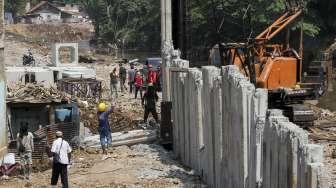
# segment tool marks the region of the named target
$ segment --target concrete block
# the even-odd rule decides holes
[[[78,66],[78,58],[79,60],[78,51],[78,43],[55,43],[52,47],[52,61],[55,67],[63,66]],[[70,52],[70,62],[63,64],[65,63],[61,63],[60,58],[60,49],[62,49],[63,48],[68,48]]]
[[[323,146],[315,144],[308,144],[306,147],[306,163],[323,163]]]
[[[329,188],[330,186],[328,182],[328,177],[327,177],[325,169],[323,163],[308,163],[307,166],[308,166],[307,179],[307,188]]]

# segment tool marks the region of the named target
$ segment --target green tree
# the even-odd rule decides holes
[[[120,48],[129,47],[127,48],[142,47],[159,48],[160,42],[160,2],[156,0],[135,0],[131,1],[125,0],[82,0],[81,2],[85,7],[87,12],[92,20],[95,27],[96,37],[101,38],[107,43],[111,43],[116,45]]]
[[[25,9],[25,0],[5,0],[5,11],[7,12],[11,12],[13,14],[14,22],[16,23],[18,21],[18,17],[19,15],[24,13]]]

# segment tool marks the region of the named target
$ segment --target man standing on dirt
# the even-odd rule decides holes
[[[51,150],[53,157],[52,175],[51,180],[51,184],[52,186],[56,186],[58,181],[59,175],[61,175],[61,178],[62,188],[68,188],[68,177],[67,166],[72,163],[70,163],[71,159],[71,152],[72,150],[68,142],[63,139],[63,134],[61,131],[57,131],[56,134],[56,140],[54,140],[52,146]]]
[[[116,68],[114,68],[112,72],[110,74],[110,85],[111,93],[111,97],[112,99],[114,94],[114,99],[118,98],[117,83],[118,85],[118,76],[116,72]]]
[[[130,93],[134,92],[133,91],[135,79],[135,76],[136,72],[134,64],[131,64],[130,67],[131,67],[128,71],[128,81],[130,89]]]
[[[125,67],[124,67],[122,63],[120,63],[119,66],[119,71],[120,85],[121,91],[122,93],[125,89],[126,88],[125,85],[127,75],[127,71]]]
[[[139,91],[140,93],[141,101],[143,96],[142,94],[143,82],[143,77],[139,71],[137,71],[135,78],[135,99],[137,99],[137,95]]]
[[[17,135],[17,151],[20,157],[21,162],[22,174],[26,179],[30,179],[32,168],[32,152],[34,151],[33,134],[30,132],[28,132],[28,126],[29,125],[25,124],[21,126],[20,131]]]
[[[157,124],[158,123],[159,123],[158,115],[156,109],[156,102],[157,102],[159,98],[154,87],[152,83],[151,83],[149,84],[148,85],[147,90],[144,95],[142,99],[142,107],[143,105],[145,109],[144,114],[144,123],[147,123],[147,120],[150,113],[151,113],[154,118]]]
[[[103,154],[107,155],[107,150],[109,146],[112,146],[111,127],[110,127],[108,118],[111,113],[112,113],[114,109],[113,105],[112,107],[108,109],[106,104],[102,102],[103,103],[99,103],[98,108],[98,114],[97,112],[99,125],[98,127],[98,131],[100,135],[100,140],[103,152]]]

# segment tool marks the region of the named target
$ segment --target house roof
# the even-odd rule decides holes
[[[37,10],[46,5],[47,5],[55,9],[56,10],[61,12],[62,10],[60,9],[56,6],[49,2],[45,1],[42,1],[28,11],[26,14],[31,14],[35,12]]]
[[[51,7],[57,11],[67,14],[72,15],[77,15],[81,14],[78,12],[74,12],[70,10],[61,8],[62,7],[57,7],[57,6],[47,1],[42,1],[28,11],[26,14],[26,16],[36,15],[33,13],[38,10],[44,6],[47,5]]]

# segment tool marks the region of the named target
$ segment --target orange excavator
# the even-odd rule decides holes
[[[264,88],[268,90],[269,96],[269,108],[281,108],[291,121],[302,126],[312,126],[315,119],[314,113],[308,106],[304,105],[304,100],[315,99],[322,95],[326,89],[327,85],[325,82],[326,72],[321,64],[309,66],[306,72],[302,75],[303,69],[303,47],[302,43],[303,39],[302,27],[299,33],[298,39],[298,44],[294,45],[290,39],[291,31],[287,29],[286,41],[285,44],[271,44],[271,40],[303,14],[301,8],[291,8],[266,29],[256,37],[245,43],[220,43],[214,46],[210,52],[209,64],[220,66],[231,65],[236,65],[243,74],[258,88]],[[292,44],[299,49],[296,49],[291,46]]]

